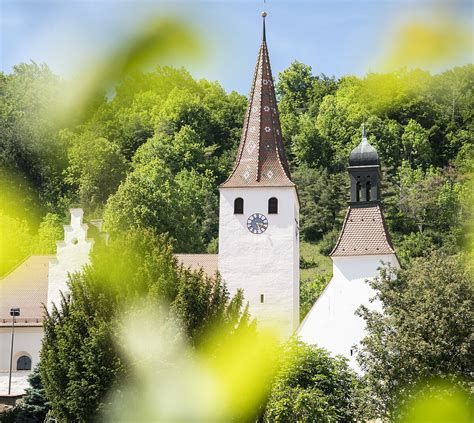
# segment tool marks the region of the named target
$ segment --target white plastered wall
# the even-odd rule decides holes
[[[365,335],[365,321],[360,317],[355,315],[355,311],[363,304],[372,310],[381,310],[381,305],[379,301],[369,302],[375,295],[374,291],[366,281],[377,276],[382,263],[390,264],[395,267],[399,267],[396,255],[370,256],[333,257],[333,277],[325,289],[311,309],[300,326],[297,333],[301,340],[308,344],[313,344],[326,349],[334,356],[341,355],[347,358],[351,367],[360,372],[352,346],[358,345]]]
[[[281,336],[285,338],[293,334],[299,324],[299,241],[298,229],[299,209],[296,191],[293,187],[261,187],[256,188],[220,188],[219,240],[219,270],[232,296],[241,287],[244,291],[245,301],[249,303],[250,316],[257,318],[259,326],[270,326],[278,331]],[[268,228],[263,234],[253,234],[247,230],[247,218],[254,213],[264,214],[268,219]],[[234,200],[239,197],[244,198],[244,214],[234,215]],[[268,214],[268,200],[272,197],[278,198],[278,214]],[[261,303],[262,293],[265,301]]]
[[[14,372],[16,369],[16,360],[22,355],[28,355],[32,360],[32,369],[39,361],[39,353],[41,345],[41,340],[43,335],[43,331],[42,327],[28,327],[16,326],[14,332],[13,367]],[[11,327],[2,326],[0,329],[0,372],[9,372],[11,340]]]
[[[58,241],[56,258],[51,259],[49,266],[48,287],[48,310],[51,311],[53,303],[59,306],[61,299],[61,292],[67,293],[68,289],[67,285],[68,275],[78,271],[89,262],[89,255],[95,241],[87,238],[88,225],[83,223],[83,210],[79,208],[70,209],[71,217],[71,224],[64,226],[64,241]]]

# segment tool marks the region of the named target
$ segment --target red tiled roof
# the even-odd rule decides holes
[[[349,256],[376,255],[395,254],[385,222],[381,207],[377,202],[373,204],[353,205],[349,206],[339,238],[330,256]]]
[[[201,267],[205,273],[210,277],[214,277],[218,269],[218,254],[175,254],[176,258],[178,259],[178,263],[183,265],[183,266],[192,270],[199,270]]]
[[[290,175],[288,163],[285,153],[281,130],[277,105],[265,34],[265,22],[264,20],[263,38],[258,57],[240,144],[236,161],[233,172],[221,187],[273,186],[294,186]]]
[[[21,311],[20,317],[16,319],[19,326],[30,326],[42,321],[43,313],[42,303],[47,304],[49,260],[54,256],[44,255],[34,255],[29,257],[16,268],[4,277],[0,279],[0,326],[9,325],[11,324],[10,308],[15,307],[19,307]]]

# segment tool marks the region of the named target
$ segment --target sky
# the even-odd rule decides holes
[[[48,64],[53,71],[65,78],[71,78],[108,52],[152,16],[176,16],[188,23],[200,36],[204,43],[205,56],[197,63],[184,61],[180,64],[189,69],[194,77],[219,81],[227,91],[235,90],[243,94],[248,93],[261,37],[261,12],[264,4],[262,0],[218,1],[184,0],[180,1],[106,0],[0,0],[0,70],[9,74],[16,63],[32,61]],[[311,66],[314,73],[338,77],[349,74],[361,76],[368,72],[377,71],[381,59],[390,47],[391,39],[398,24],[414,17],[429,18],[432,9],[440,1],[432,0],[267,0],[267,40],[274,77],[296,60]],[[472,28],[473,1],[452,1],[451,11],[462,25]],[[468,51],[453,64],[472,63],[472,51]]]

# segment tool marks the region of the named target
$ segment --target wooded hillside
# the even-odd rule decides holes
[[[218,223],[218,186],[230,172],[239,140],[247,98],[234,92],[227,94],[218,82],[197,81],[184,69],[160,68],[148,73],[136,73],[121,81],[114,92],[98,96],[86,111],[78,111],[71,120],[61,114],[65,94],[72,84],[54,75],[47,66],[32,63],[17,65],[11,74],[0,74],[0,185],[5,194],[0,206],[1,252],[7,259],[2,261],[0,273],[4,273],[27,254],[54,252],[54,241],[61,233],[60,225],[71,206],[83,207],[88,218],[104,217],[107,230],[113,233],[132,227],[148,227],[171,234],[177,252],[215,252]],[[349,152],[360,140],[361,125],[365,124],[369,140],[378,150],[384,170],[382,196],[389,227],[400,257],[405,260],[422,255],[433,246],[457,252],[465,240],[469,191],[466,186],[473,146],[472,129],[474,66],[457,67],[436,76],[420,70],[336,79],[314,74],[309,66],[296,62],[278,75],[277,86],[282,127],[294,178],[300,193],[302,240],[319,243],[320,251],[327,255],[334,243],[345,211],[348,191],[348,179],[345,169]]]

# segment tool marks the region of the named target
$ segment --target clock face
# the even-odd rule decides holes
[[[247,227],[250,232],[254,234],[260,234],[264,232],[265,232],[268,227],[268,219],[263,215],[259,213],[254,213],[248,218],[247,223]]]

